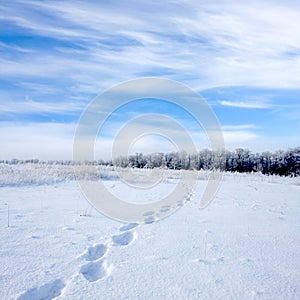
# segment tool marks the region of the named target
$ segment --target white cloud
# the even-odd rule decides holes
[[[82,111],[84,107],[84,103],[79,101],[75,102],[76,101],[70,102],[45,102],[35,101],[27,99],[23,101],[7,101],[0,103],[0,109],[3,114],[26,114],[31,113],[38,114],[42,113],[53,114],[53,113],[58,114],[62,114],[66,115],[71,113],[78,112]]]
[[[252,102],[236,101],[229,101],[223,100],[219,102],[221,103],[220,104],[224,106],[236,107],[241,108],[258,109],[263,109],[272,107],[269,104],[265,103]]]
[[[13,124],[10,122],[0,122],[0,137],[1,141],[5,147],[1,147],[0,154],[1,159],[6,159],[17,158],[24,159],[28,158],[51,159],[72,159],[73,136],[76,124],[46,123],[25,123]]]
[[[238,147],[248,141],[251,140],[255,139],[259,137],[258,135],[250,131],[242,130],[238,130],[234,131],[225,131],[223,132],[226,145],[235,145],[235,147]]]
[[[250,129],[254,129],[258,128],[258,126],[254,124],[242,124],[240,125],[226,125],[222,126],[222,130],[226,131],[239,130]]]
[[[1,74],[9,76],[67,76],[73,79],[75,86],[90,86],[90,91],[94,92],[118,82],[144,75],[158,74],[183,82],[196,89],[219,86],[245,85],[271,87],[300,87],[300,79],[300,11],[294,1],[284,5],[279,2],[253,1],[249,4],[230,1],[201,2],[197,1],[178,1],[155,3],[129,1],[126,5],[120,4],[118,10],[115,5],[83,2],[79,1],[71,3],[61,2],[43,2],[29,1],[17,5],[3,4],[1,19],[14,23],[28,31],[43,36],[70,42],[77,48],[62,46],[53,49],[54,53],[42,51],[32,55],[28,54],[16,60],[2,59]]]

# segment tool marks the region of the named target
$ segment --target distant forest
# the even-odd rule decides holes
[[[284,151],[280,150],[273,153],[269,152],[258,153],[254,154],[250,150],[239,148],[234,151],[217,152],[206,149],[202,150],[195,154],[188,154],[184,152],[179,153],[175,152],[165,154],[161,153],[157,153],[146,155],[139,153],[128,158],[122,157],[114,160],[114,165],[122,167],[150,168],[159,167],[166,167],[170,169],[179,169],[190,170],[188,169],[204,170],[219,169],[231,172],[259,172],[270,175],[293,176],[300,176],[300,147]],[[224,156],[225,158],[225,165],[224,162]]]
[[[273,152],[252,153],[251,150],[239,148],[234,151],[229,151],[221,152],[205,149],[193,154],[189,154],[185,152],[158,153],[148,154],[137,153],[128,157],[120,157],[111,161],[105,161],[101,160],[93,161],[76,162],[71,160],[61,160],[41,161],[37,159],[21,160],[16,159],[8,160],[0,160],[0,163],[9,164],[24,164],[31,163],[35,164],[68,165],[97,165],[114,166],[126,168],[166,168],[180,170],[180,169],[189,170],[211,170],[215,169],[233,172],[260,172],[269,175],[292,176],[300,176],[300,147],[296,147],[284,151],[280,150]]]

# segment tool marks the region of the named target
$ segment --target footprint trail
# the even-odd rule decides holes
[[[114,268],[114,265],[110,263],[106,257],[110,247],[114,246],[118,247],[127,246],[134,242],[137,238],[137,233],[134,229],[139,225],[136,223],[128,223],[119,228],[120,233],[115,235],[111,236],[111,243],[107,244],[98,244],[88,247],[85,253],[80,257],[86,261],[86,262],[81,265],[77,274],[75,274],[70,278],[77,278],[79,275],[90,283],[94,283],[100,280],[107,278],[111,273]],[[35,287],[26,291],[17,298],[17,300],[50,300],[60,296],[62,292],[73,280],[64,281],[61,279],[55,279],[54,281],[45,284],[40,287]],[[150,212],[148,216],[152,216]],[[65,282],[68,282],[67,286]]]

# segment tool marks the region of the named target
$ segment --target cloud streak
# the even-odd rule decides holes
[[[221,103],[220,104],[224,106],[235,107],[239,108],[254,109],[263,109],[270,108],[271,106],[271,105],[264,103],[247,102],[239,101],[240,102],[233,101],[229,101],[223,100],[219,102]]]
[[[2,74],[9,76],[21,75],[26,76],[70,76],[75,85],[90,84],[98,79],[97,91],[102,87],[107,88],[110,84],[142,75],[153,75],[157,74],[181,81],[197,89],[228,85],[243,85],[277,87],[300,87],[300,38],[298,33],[300,26],[300,13],[291,2],[289,7],[278,3],[255,1],[249,5],[228,1],[217,1],[213,3],[193,1],[188,2],[176,1],[166,4],[129,1],[126,5],[120,4],[119,10],[111,4],[89,3],[78,1],[71,3],[53,1],[49,2],[26,1],[27,5],[17,1],[18,5],[7,3],[2,6],[2,23],[13,24],[20,30],[59,41],[57,45],[33,54],[24,53],[16,60],[2,59]],[[138,9],[142,6],[146,8],[142,11]],[[42,64],[48,60],[51,64]],[[92,84],[91,91],[96,87]]]

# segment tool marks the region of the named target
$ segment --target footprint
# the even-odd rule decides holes
[[[146,211],[143,215],[144,217],[145,215],[145,217],[154,215],[156,213],[153,211],[149,211],[147,213]]]
[[[166,209],[170,209],[172,207],[169,205],[163,205],[162,208]]]
[[[217,262],[222,262],[223,263],[225,258],[222,256],[223,257],[219,257],[217,260]]]
[[[90,241],[94,240],[94,236],[89,236],[88,235],[87,240]]]
[[[106,253],[108,249],[106,245],[102,244],[97,244],[97,245],[90,247],[89,248],[85,256],[86,260],[89,261],[94,261],[99,259],[103,257]]]
[[[209,243],[207,245],[208,250],[213,251],[218,251],[219,247],[217,244],[213,244]]]
[[[249,264],[253,263],[253,260],[249,258],[240,258],[239,261],[244,265],[245,264]]]
[[[154,222],[155,222],[155,217],[153,216],[148,216],[150,217],[146,217],[144,220],[145,225],[146,224],[150,224]]]
[[[127,231],[123,233],[118,235],[112,236],[112,240],[114,245],[117,246],[124,246],[128,245],[132,242],[133,242],[136,237],[136,232],[128,231]]]
[[[64,287],[65,287],[65,283],[60,279],[57,279],[52,282],[46,284],[38,288],[33,288],[27,291],[16,299],[19,300],[41,300],[41,299],[45,300],[49,300],[57,297],[62,294],[61,293]]]
[[[75,231],[75,228],[73,227],[66,227],[62,229],[70,231]]]
[[[218,278],[215,280],[215,284],[219,285],[217,284],[223,284],[224,282],[223,278]]]
[[[210,265],[212,263],[208,260],[206,259],[202,259],[198,258],[196,259],[194,259],[193,262],[198,263],[202,263],[206,265]]]
[[[170,209],[170,205],[166,205],[164,206],[163,206],[160,208],[160,212],[163,213],[168,212]]]
[[[131,223],[127,224],[121,227],[120,230],[121,231],[127,231],[132,229],[138,226],[138,224],[136,223]]]
[[[262,296],[263,294],[263,292],[262,291],[258,291],[252,290],[251,292],[252,296],[256,297],[255,298],[259,296]]]
[[[36,235],[32,235],[31,238],[34,239],[41,239],[41,237]]]
[[[80,272],[85,278],[87,280],[90,282],[94,282],[98,280],[102,279],[109,275],[111,268],[111,267],[107,262],[106,260],[101,260],[103,261],[94,262],[90,262],[87,264],[82,266],[80,270]]]

